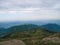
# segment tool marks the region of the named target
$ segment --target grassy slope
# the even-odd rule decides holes
[[[23,41],[28,45],[45,45],[42,41],[42,39],[49,36],[55,34],[53,33],[43,29],[37,28],[35,29],[34,29],[23,31],[19,32],[15,32],[9,35],[8,35],[5,37],[1,39],[0,40],[1,41],[3,41],[11,39],[18,39]]]

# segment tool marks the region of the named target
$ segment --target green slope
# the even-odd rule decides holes
[[[21,25],[23,26],[16,26],[9,28],[9,30],[13,30],[12,33],[9,34],[2,38],[0,38],[0,41],[4,41],[9,40],[16,39],[24,41],[26,44],[27,45],[60,45],[60,41],[59,43],[57,43],[60,39],[60,33],[53,32],[39,27],[35,25],[28,25],[30,26],[26,25]],[[21,32],[21,30],[22,30],[22,31]],[[53,39],[52,40],[52,38],[53,38]],[[49,39],[50,39],[50,40],[49,41]],[[53,43],[53,41],[54,41],[54,42]]]
[[[44,45],[44,42],[43,44],[42,39],[51,35],[55,34],[55,33],[47,31],[47,30],[39,28],[34,28],[34,29],[22,31],[17,31],[13,33],[12,33],[1,39],[0,40],[1,41],[3,41],[11,39],[18,39],[23,41],[28,45]]]

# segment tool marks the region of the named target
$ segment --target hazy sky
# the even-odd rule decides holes
[[[3,21],[17,21],[15,20],[21,21],[34,20],[60,20],[60,0],[0,0],[0,22]]]

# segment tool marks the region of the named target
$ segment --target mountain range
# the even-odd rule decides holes
[[[41,28],[49,31],[56,32],[60,32],[60,25],[51,23],[48,24],[43,25],[39,25],[29,24],[19,25],[13,26],[9,28],[0,28],[0,37],[3,37],[11,33],[19,31],[31,30],[32,29]]]
[[[16,42],[17,40],[22,40],[26,45],[60,45],[60,25],[56,23],[47,23],[47,24],[43,24],[43,25],[36,25],[36,24],[25,23],[25,24],[18,23],[19,24],[15,23],[15,24],[14,23],[10,23],[15,25],[11,25],[8,23],[8,25],[7,26],[5,25],[5,26],[0,27],[0,42],[2,42],[2,43],[0,43],[0,45],[4,43],[4,45],[8,44],[9,43],[10,44],[11,40],[14,40],[14,41],[11,42],[15,44],[14,42]],[[2,25],[2,24],[1,25]],[[4,24],[3,24],[4,25]],[[16,24],[16,25],[15,24]],[[5,26],[6,26],[6,27]],[[7,28],[6,28],[7,27]],[[15,40],[14,39],[15,39]],[[7,42],[7,43],[6,43]]]
[[[60,32],[55,32],[55,31],[52,31],[47,29],[48,28],[47,26],[51,27],[50,29],[54,28],[54,26],[60,26],[56,24],[46,24],[47,25],[37,26],[37,25],[33,25],[33,24],[18,25],[18,26],[14,26],[7,29],[7,30],[2,30],[3,33],[0,35],[0,42],[2,42],[2,43],[0,43],[0,45],[4,44],[3,45],[7,45],[9,43],[9,44],[12,44],[10,43],[11,42],[11,40],[14,40],[14,41],[12,41],[13,44],[15,44],[15,42],[17,42],[17,40],[20,40],[23,41],[26,45],[60,45]],[[20,45],[20,44],[19,44],[20,42],[19,43],[16,43]],[[7,30],[9,30],[8,32]],[[3,36],[2,35],[3,34]],[[42,26],[43,26],[43,27]],[[46,27],[45,26],[46,26]],[[52,27],[51,26],[52,26]],[[4,32],[3,31],[4,31]]]
[[[13,26],[19,25],[30,24],[40,25],[44,25],[50,23],[56,24],[55,23],[59,25],[60,25],[60,20],[45,20],[41,21],[37,20],[38,21],[17,21],[5,22],[0,22],[0,28],[9,28]]]

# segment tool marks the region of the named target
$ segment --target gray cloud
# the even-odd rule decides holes
[[[0,21],[10,21],[13,20],[11,21],[15,20],[60,20],[60,0],[0,0]],[[23,19],[23,18],[24,18],[25,19]]]
[[[31,8],[29,7],[36,8],[43,8],[54,9],[58,10],[60,7],[60,0],[0,0],[0,10],[18,10],[22,8]],[[56,6],[57,5],[59,6]],[[55,9],[55,7],[56,7],[56,8]]]

